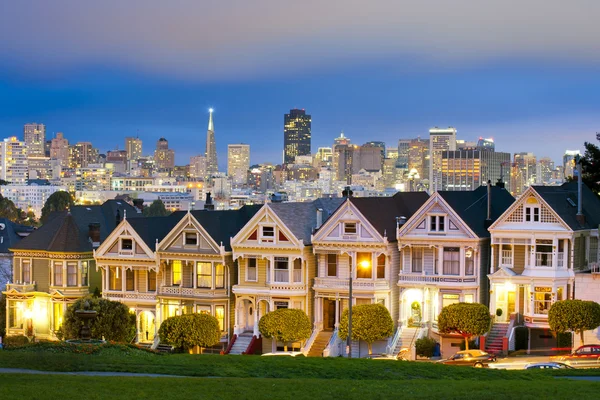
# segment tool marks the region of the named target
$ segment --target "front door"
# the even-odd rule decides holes
[[[333,330],[335,327],[335,304],[336,304],[335,300],[324,299],[323,316],[323,324],[324,330]]]
[[[510,319],[510,315],[515,312],[515,305],[516,293],[513,291],[509,292],[508,293],[508,306],[507,304],[508,311],[506,317],[507,320]]]

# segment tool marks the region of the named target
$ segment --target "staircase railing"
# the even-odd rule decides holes
[[[335,329],[326,347],[323,352],[323,357],[336,357],[340,355],[340,346],[341,340],[338,335],[338,329]]]
[[[254,335],[251,340],[246,350],[247,351],[242,352],[243,355],[252,355],[257,354],[257,350],[261,349],[262,345],[262,336],[260,337],[256,337],[258,336]]]
[[[158,334],[155,334],[154,340],[153,343],[150,348],[153,350],[156,350],[158,347],[160,343],[160,339]]]
[[[511,314],[510,319],[510,321],[506,332],[502,340],[502,347],[503,353],[507,354],[509,350],[511,350],[510,346],[511,342],[511,337],[513,334],[514,329],[517,318],[517,314]],[[514,350],[514,340],[513,338],[512,345],[512,350]]]
[[[402,329],[403,329],[402,325],[399,325],[394,336],[393,337],[390,343],[386,348],[386,354],[391,355],[394,353],[401,336]]]
[[[222,353],[225,354],[229,354],[237,338],[237,334],[233,334],[232,340],[230,342],[228,346],[224,352]]]
[[[316,338],[321,331],[321,330],[317,324],[314,325],[313,331],[311,335],[307,341],[305,343],[303,347],[301,347],[301,352],[306,356],[310,350]]]

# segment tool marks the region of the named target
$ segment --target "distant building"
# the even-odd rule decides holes
[[[292,109],[289,114],[285,114],[284,119],[284,155],[283,164],[290,164],[294,162],[297,155],[311,155],[311,116],[306,114],[305,110],[296,109]]]
[[[163,170],[172,170],[174,167],[175,153],[173,149],[169,149],[168,142],[165,138],[161,138],[157,141],[156,148],[154,155],[155,163],[156,168],[160,171]]]
[[[54,169],[50,157],[38,156],[30,156],[27,158],[28,170],[28,179],[53,179],[54,175],[53,176]],[[61,176],[58,170],[57,177]],[[56,169],[61,169],[58,165]],[[54,160],[55,165],[56,164],[56,160]]]
[[[15,137],[11,137],[3,140],[0,144],[0,179],[16,184],[24,184],[28,178],[27,149],[25,142],[20,141]]]
[[[217,158],[216,145],[214,133],[213,112],[212,107],[209,111],[209,120],[207,133],[206,144],[206,170],[207,176],[211,175],[218,172],[218,163]]]
[[[441,177],[441,173],[442,155],[444,151],[456,151],[456,136],[457,130],[451,127],[441,129],[436,127],[431,129],[430,130],[430,146],[429,150],[430,158],[429,185],[430,192],[432,193],[438,190],[442,190]]]
[[[125,149],[127,156],[127,162],[134,162],[138,160],[142,155],[143,150],[142,147],[142,140],[137,137],[125,137]]]
[[[577,156],[581,156],[581,152],[578,150],[566,150],[563,159],[563,175],[564,181],[574,176],[575,166],[576,166],[575,161]]]
[[[250,164],[250,146],[247,144],[229,144],[228,147],[227,170],[227,175],[231,178],[233,185],[244,185],[247,183],[248,171]]]
[[[79,142],[74,145],[70,147],[70,168],[75,168],[88,167],[89,164],[94,164],[98,162],[98,150],[94,148],[91,142]]]
[[[69,168],[69,157],[70,153],[69,148],[69,143],[68,141],[61,132],[58,132],[55,138],[52,139],[50,149],[50,158],[58,160],[62,168]]]
[[[28,123],[24,125],[24,141],[27,146],[28,156],[44,156],[45,154],[44,148],[45,140],[45,125],[36,123]]]
[[[506,177],[508,174],[508,166],[510,162],[511,153],[497,152],[489,149],[466,150],[446,151],[442,153],[442,160],[440,174],[440,185],[439,190],[456,191],[470,191],[475,190],[480,186],[485,186],[489,180],[494,184],[501,178],[501,171]],[[503,176],[504,183],[506,181]]]
[[[373,142],[360,146],[353,156],[352,165],[352,173],[356,174],[363,169],[369,171],[381,170],[382,168],[385,151],[377,144],[372,144]]]
[[[317,168],[324,168],[331,167],[333,162],[333,153],[331,147],[320,147],[317,151],[316,156],[315,154],[313,165]]]
[[[203,180],[207,177],[206,156],[202,155],[198,155],[190,157],[190,178],[195,179],[199,179]]]
[[[16,207],[26,211],[33,211],[38,219],[41,215],[41,211],[45,203],[49,196],[58,191],[68,191],[65,186],[52,185],[48,181],[40,180],[30,180],[26,183],[20,184],[13,184],[0,186],[0,192],[2,196],[12,201]]]
[[[536,182],[537,163],[536,160],[536,156],[532,153],[522,152],[514,154],[513,163],[511,169],[511,176],[510,191],[514,197],[518,197],[530,186]]]

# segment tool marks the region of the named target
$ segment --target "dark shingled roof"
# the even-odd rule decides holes
[[[439,191],[438,193],[479,238],[484,238],[491,237],[487,228],[509,208],[513,204],[515,200],[511,194],[504,188],[496,186],[491,186],[491,220],[486,223],[488,201],[487,186],[481,186],[472,191]]]
[[[185,214],[185,212],[175,212],[168,216],[158,217],[151,217],[128,219],[127,220],[129,224],[132,228],[152,251],[156,251],[155,246],[157,240],[160,242],[175,226]]]
[[[305,245],[311,244],[311,236],[317,224],[317,209],[323,210],[322,219],[323,224],[343,202],[345,198],[320,198],[311,202],[299,202],[277,203],[271,203],[268,205],[291,231],[297,239],[302,240]]]
[[[576,218],[577,210],[577,182],[568,182],[558,186],[533,186],[533,188],[543,199],[561,218],[572,230],[596,229],[600,224],[600,198],[595,194],[584,184],[582,186],[582,212],[585,217],[585,225],[580,225]],[[575,206],[571,205],[571,200]]]
[[[15,223],[6,218],[0,218],[0,253],[9,253],[9,249],[13,247],[22,240],[22,235],[27,235],[35,229],[33,227],[21,225]]]
[[[100,239],[101,243],[117,225],[116,218],[117,210],[121,218],[126,214],[128,219],[142,217],[136,208],[122,201],[108,200],[103,205],[80,206],[72,206],[69,212],[65,211],[52,213],[44,225],[10,248],[17,250],[40,250],[56,252],[83,253],[93,251],[92,243],[89,238],[89,224],[100,224]]]
[[[391,197],[368,197],[360,198],[351,196],[350,200],[358,209],[361,213],[373,226],[382,236],[387,235],[388,240],[392,242],[396,241],[396,232],[397,222],[395,218],[405,216],[408,220],[425,202],[429,196],[426,192],[399,192]]]

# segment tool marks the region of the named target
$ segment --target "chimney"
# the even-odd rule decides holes
[[[90,223],[88,226],[89,230],[88,233],[89,237],[93,244],[94,243],[99,243],[100,241],[100,223]]]
[[[133,204],[135,208],[136,208],[138,213],[142,213],[143,211],[144,206],[143,205],[144,200],[142,199],[133,199]]]
[[[206,197],[204,208],[206,210],[214,210],[214,205],[212,201],[211,192],[207,192]]]
[[[581,160],[580,156],[576,156],[577,176],[578,174],[577,181],[577,187],[578,191],[577,200],[577,211],[576,218],[578,222],[581,226],[585,225],[586,221],[585,217],[582,211],[582,169]]]
[[[116,224],[117,225],[121,222],[121,218],[120,211],[117,209],[115,218]]]
[[[317,210],[316,219],[317,219],[316,224],[316,229],[319,229],[321,226],[323,222],[323,210],[322,208],[318,208]]]
[[[492,198],[491,200],[492,190],[492,185],[491,180],[488,180],[487,185],[487,220],[489,221],[491,220]]]

